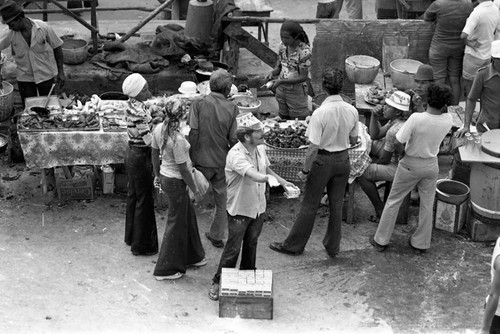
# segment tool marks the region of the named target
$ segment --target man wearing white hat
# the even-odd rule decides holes
[[[157,230],[154,210],[153,191],[153,175],[151,149],[152,136],[150,129],[152,117],[143,102],[151,96],[146,79],[137,73],[133,73],[126,78],[122,85],[122,92],[129,97],[128,105],[125,112],[127,121],[127,129],[129,140],[129,148],[126,160],[128,179],[128,186],[126,210],[125,243],[131,246],[132,255],[155,255],[158,251],[158,245]]]
[[[228,151],[237,141],[236,134],[236,120],[239,110],[236,104],[226,98],[230,92],[233,80],[231,74],[222,68],[213,72],[210,78],[210,87],[211,93],[193,102],[190,109],[189,122],[190,127],[189,140],[191,147],[190,155],[194,166],[203,173],[212,186],[215,205],[214,213],[210,229],[205,235],[210,241],[214,247],[224,247],[223,240],[227,224],[226,203],[226,181],[224,168]]]
[[[476,119],[476,127],[479,132],[484,132],[488,129],[496,129],[500,128],[500,45],[500,40],[492,41],[491,48],[491,63],[479,70],[474,81],[466,102],[464,127],[456,132],[456,136],[459,137],[470,131],[470,127],[477,100],[481,100],[481,110],[478,121]]]
[[[225,170],[225,174],[227,181],[227,204],[228,226],[228,239],[221,257],[217,272],[214,277],[212,286],[208,294],[210,299],[217,300],[219,296],[219,282],[222,268],[235,268],[239,257],[240,249],[242,254],[240,265],[240,270],[256,270],[256,258],[257,244],[263,225],[263,215],[266,209],[266,199],[265,195],[266,183],[273,179],[277,180],[281,186],[285,187],[294,185],[279,176],[271,170],[269,161],[265,150],[263,125],[251,112],[237,116],[237,130],[236,134],[239,142],[232,147],[227,155]]]
[[[410,114],[410,95],[400,91],[396,91],[390,97],[385,99],[386,104],[383,108],[383,116],[388,122],[382,126],[379,120],[379,114],[377,110],[373,110],[370,120],[369,132],[373,142],[371,151],[374,161],[365,170],[362,176],[358,177],[357,179],[363,190],[369,198],[375,209],[375,216],[370,216],[369,221],[378,222],[383,210],[384,204],[378,192],[376,182],[381,181],[393,181],[396,172],[399,159],[399,155],[396,151],[396,134],[403,125]]]

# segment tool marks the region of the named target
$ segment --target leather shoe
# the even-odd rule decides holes
[[[379,252],[381,252],[385,251],[388,246],[386,245],[382,245],[378,243],[374,240],[374,236],[371,236],[369,240],[371,245]]]
[[[269,248],[274,251],[279,252],[284,254],[296,256],[302,254],[302,252],[294,252],[287,250],[283,247],[283,243],[279,242],[274,242],[270,244],[269,243]]]
[[[411,236],[408,240],[408,243],[412,250],[414,254],[421,254],[426,253],[426,249],[422,249],[414,247],[411,242]]]
[[[219,248],[223,248],[224,246],[224,242],[221,240],[217,240],[211,237],[208,231],[207,233],[206,231],[205,235],[207,239],[211,242],[214,247]]]
[[[150,256],[155,255],[159,252],[157,251],[152,251],[143,253],[137,252],[133,252],[131,253],[135,256]]]

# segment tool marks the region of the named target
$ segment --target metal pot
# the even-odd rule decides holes
[[[468,198],[470,191],[469,187],[461,182],[453,180],[446,179],[442,179],[437,181],[436,188],[436,193],[437,199],[443,202],[453,204],[460,204],[464,202]]]
[[[200,64],[195,64],[194,68],[193,68],[197,83],[200,83],[204,81],[209,80],[212,72],[208,72],[200,70],[199,65]],[[230,71],[230,67],[226,64],[221,62],[214,61],[210,61],[212,62],[214,66],[214,70],[220,69],[220,68],[225,70]]]
[[[398,59],[390,62],[390,73],[392,81],[393,86],[400,90],[413,89],[417,86],[414,80],[414,76],[422,63],[418,61],[410,59]]]

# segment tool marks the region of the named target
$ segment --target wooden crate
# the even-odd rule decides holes
[[[233,318],[238,317],[252,319],[273,319],[272,278],[272,271],[268,270],[240,270],[229,268],[223,268],[221,275],[219,305],[219,317],[228,317]]]
[[[496,240],[500,235],[500,220],[495,220],[480,216],[472,211],[470,204],[468,207],[468,216],[466,222],[466,227],[472,240],[480,242],[491,242]]]
[[[249,319],[262,319],[273,320],[273,298],[263,297],[239,296],[220,296],[219,301],[219,317],[234,318],[239,317]]]

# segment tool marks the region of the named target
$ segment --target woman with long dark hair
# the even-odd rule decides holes
[[[307,35],[299,23],[291,21],[286,21],[281,25],[280,34],[282,43],[279,46],[277,66],[269,73],[265,76],[268,81],[277,77],[273,82],[271,89],[275,91],[275,95],[279,108],[279,116],[283,119],[304,119],[309,116],[308,99],[308,86],[307,82],[312,54]]]

